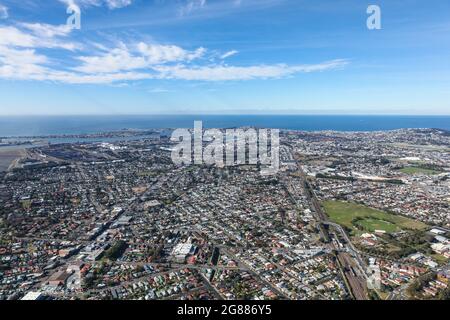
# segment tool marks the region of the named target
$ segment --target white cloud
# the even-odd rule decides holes
[[[126,7],[132,4],[134,0],[58,0],[61,2],[67,5],[68,6],[72,6],[74,5],[84,7],[90,7],[94,6],[99,7],[104,5],[105,6],[112,10]]]
[[[48,38],[61,37],[69,35],[71,31],[71,27],[66,25],[53,25],[37,23],[22,23],[19,25],[30,31],[37,36]]]
[[[180,8],[179,12],[181,16],[187,15],[196,10],[203,8],[206,4],[206,0],[187,0],[187,3]]]
[[[45,73],[46,68],[41,65],[48,62],[47,57],[36,54],[35,50],[31,49],[14,49],[0,45],[0,78],[13,79],[26,80],[33,75]]]
[[[59,39],[59,37],[68,35],[70,31],[66,26],[52,26],[44,24],[21,24],[22,28],[28,29],[28,33],[12,26],[0,26],[0,45],[31,48],[60,48],[68,50],[75,50],[79,45]]]
[[[134,46],[134,51],[129,50],[128,47],[122,44],[120,48],[115,48],[104,54],[96,56],[81,56],[76,58],[84,64],[73,69],[85,73],[106,73],[149,68],[153,65],[163,64],[173,62],[189,62],[203,56],[205,49],[201,47],[194,51],[185,50],[180,47],[172,45],[166,45],[148,44],[141,42]]]
[[[35,50],[31,49],[21,50],[12,49],[4,46],[0,46],[0,60],[3,64],[8,65],[18,66],[23,65],[40,64],[45,63],[48,61],[45,56],[36,54]]]
[[[53,72],[48,74],[48,80],[72,84],[109,84],[118,82],[129,81],[134,81],[148,79],[152,77],[144,73],[130,72],[119,73],[97,74],[82,75],[68,72]]]
[[[0,45],[7,45],[23,47],[34,47],[36,43],[35,38],[31,35],[22,32],[14,27],[7,26],[5,27],[0,27],[0,35],[1,33],[0,41]]]
[[[37,54],[34,49],[12,49],[5,46],[0,46],[0,78],[20,80],[53,81],[74,84],[109,84],[119,82],[152,79],[173,79],[191,81],[238,81],[260,79],[277,79],[300,73],[317,72],[335,69],[345,66],[348,62],[344,60],[335,60],[317,64],[289,66],[284,64],[251,66],[231,66],[223,65],[199,66],[160,64],[151,64],[142,56],[133,56],[123,48],[115,49],[103,56],[94,57],[77,57],[84,63],[70,71],[59,70],[48,67],[49,61],[45,56]],[[164,92],[156,89],[152,92]]]
[[[181,48],[177,46],[171,45],[159,45],[151,44],[149,45],[142,42],[137,46],[140,53],[145,56],[150,64],[157,64],[169,62],[184,61],[191,61],[202,57],[206,50],[203,48],[199,48],[194,51],[188,51]]]
[[[126,49],[121,48],[117,48],[106,54],[101,56],[83,56],[76,58],[84,63],[80,66],[73,69],[85,73],[108,73],[117,72],[125,70],[133,70],[138,69],[145,68],[148,64],[145,58],[141,57],[132,56]]]
[[[0,5],[0,19],[7,19],[9,17],[8,8],[5,6],[1,4]]]
[[[80,74],[75,72],[71,72],[56,70],[46,66],[48,59],[44,56],[36,54],[35,50],[29,49],[23,49],[17,50],[0,46],[0,78],[11,80],[44,81],[52,81],[73,84],[106,84],[125,81],[133,81],[151,78],[150,74],[142,73],[132,72],[112,73],[102,73]]]
[[[203,66],[190,68],[182,65],[172,66],[163,66],[154,68],[160,73],[160,78],[169,79],[195,80],[198,81],[232,81],[241,80],[264,79],[272,79],[284,77],[299,73],[319,72],[334,69],[345,66],[348,62],[345,60],[334,60],[318,64],[290,66],[284,64],[241,67],[221,65],[209,66]]]
[[[230,50],[232,51],[229,51],[220,56],[221,59],[225,59],[232,56],[237,54],[239,52],[235,50]]]
[[[148,79],[173,79],[191,81],[234,81],[260,79],[273,79],[291,76],[300,73],[317,72],[334,69],[345,66],[348,62],[344,60],[334,60],[317,64],[303,65],[290,65],[284,64],[245,66],[232,66],[225,64],[205,65],[205,61],[214,61],[205,56],[208,51],[201,47],[194,50],[188,50],[175,45],[148,44],[143,42],[127,45],[122,43],[117,47],[110,49],[104,44],[93,45],[73,43],[66,41],[72,29],[64,25],[53,25],[34,23],[21,23],[10,26],[0,26],[0,78],[11,80],[53,81],[65,83],[82,84],[107,84]],[[68,64],[74,66],[69,69],[52,64],[52,60],[41,53],[39,49],[66,49],[67,53]],[[98,54],[74,55],[73,50],[86,50],[86,46],[102,53]],[[220,55],[222,59],[235,55],[237,51],[233,50]],[[217,57],[217,52],[212,51],[212,56]]]
[[[189,51],[177,46],[169,45],[148,44],[141,42],[134,46],[135,50],[129,50],[127,46],[123,45],[99,56],[82,56],[77,58],[83,64],[72,69],[75,71],[90,74],[105,74],[120,73],[126,71],[140,70],[141,73],[147,74],[148,78],[173,79],[192,81],[233,81],[259,79],[273,79],[285,77],[300,73],[319,72],[343,67],[349,62],[345,60],[333,60],[317,64],[299,65],[290,66],[285,64],[246,66],[233,66],[218,64],[205,66],[192,62],[203,57],[206,49],[202,48],[193,51]],[[222,59],[238,53],[235,51],[230,51],[222,55]]]
[[[110,9],[114,9],[121,8],[128,6],[132,4],[132,0],[106,0],[107,5]]]

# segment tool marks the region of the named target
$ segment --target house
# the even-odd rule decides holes
[[[44,300],[45,298],[45,296],[40,292],[29,292],[20,300],[29,301],[33,301]]]
[[[63,271],[59,271],[55,273],[51,276],[50,277],[48,281],[50,286],[56,287],[65,285],[68,278],[71,275],[64,270]]]
[[[430,233],[432,233],[436,235],[442,235],[446,233],[444,230],[436,228],[432,228],[434,229],[430,230]]]

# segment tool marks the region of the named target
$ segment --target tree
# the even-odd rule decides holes
[[[110,248],[105,252],[105,258],[112,260],[117,260],[125,251],[127,247],[127,243],[122,240],[119,240]]]

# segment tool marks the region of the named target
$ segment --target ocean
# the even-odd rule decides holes
[[[374,116],[348,115],[236,115],[144,115],[135,116],[0,116],[0,137],[40,136],[85,134],[126,129],[186,128],[192,128],[195,120],[202,120],[204,128],[223,128],[251,126],[255,127],[310,131],[328,130],[343,131],[374,131],[391,130],[405,128],[433,128],[450,130],[450,116],[400,116],[380,115]]]

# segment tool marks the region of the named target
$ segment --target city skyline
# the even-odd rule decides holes
[[[342,306],[353,308],[360,301],[390,301],[442,301],[450,301],[450,2],[446,0],[373,0],[49,0],[0,0],[0,303],[18,310],[16,301],[48,301],[53,306],[68,300],[73,305],[96,301],[120,307],[122,301],[135,301],[131,307],[119,308],[126,318],[138,306],[182,318],[272,317],[309,306],[312,312],[322,312],[321,305],[307,301],[332,301],[331,318]]]
[[[450,48],[448,15],[450,4],[435,0],[430,6],[414,1],[389,1],[363,2],[350,0],[321,2],[276,0],[206,1],[104,1],[96,0],[39,2],[0,0],[0,90],[3,94],[0,115],[160,114],[376,114],[449,115],[450,75],[447,53]],[[373,3],[381,8],[381,30],[369,30],[366,25],[367,7]],[[67,27],[67,6],[76,3],[81,10],[81,30]]]

